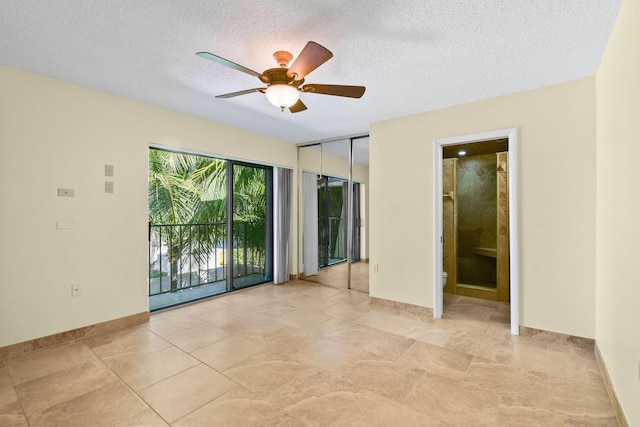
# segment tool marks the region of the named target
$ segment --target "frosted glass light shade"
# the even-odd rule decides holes
[[[295,104],[299,98],[299,92],[297,87],[287,84],[271,84],[266,90],[266,96],[270,103],[283,110]]]

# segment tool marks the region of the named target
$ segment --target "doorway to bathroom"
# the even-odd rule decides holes
[[[443,256],[443,269],[448,279],[444,288],[445,293],[503,302],[509,302],[509,268],[508,201],[508,138],[501,138],[496,140],[448,146],[443,147],[442,180],[443,193],[442,206],[443,230],[442,238]]]
[[[517,172],[517,129],[506,129],[496,131],[436,140],[434,146],[434,209],[434,225],[437,238],[434,250],[434,284],[439,285],[447,281],[445,286],[434,286],[434,317],[441,317],[443,313],[443,297],[446,292],[449,301],[459,296],[509,302],[511,333],[518,334],[519,316],[518,275]]]

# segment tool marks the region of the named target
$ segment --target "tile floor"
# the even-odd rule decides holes
[[[0,362],[0,426],[282,426],[490,426],[618,425],[591,349],[532,337],[513,337],[508,332],[508,305],[447,295],[444,319],[422,318],[372,304],[366,294],[299,281],[277,286],[264,285],[184,307],[154,314],[147,324],[85,339]]]

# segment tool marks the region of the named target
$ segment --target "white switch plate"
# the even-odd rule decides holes
[[[112,165],[105,165],[105,176],[108,177],[113,177],[114,175],[114,166]]]
[[[105,181],[105,193],[114,193],[114,183],[111,181]]]
[[[73,189],[65,188],[58,188],[58,196],[63,197],[73,197],[74,195],[74,191]]]
[[[377,273],[379,271],[379,267],[378,264],[374,264],[373,267],[373,272]]]
[[[71,293],[73,298],[74,297],[81,296],[81,288],[79,284],[72,284],[72,288]]]
[[[57,221],[56,224],[56,229],[61,230],[68,230],[73,229],[73,221]]]

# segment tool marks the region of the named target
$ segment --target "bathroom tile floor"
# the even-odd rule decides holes
[[[373,304],[366,294],[297,281],[281,285],[264,285],[153,315],[148,323],[4,360],[0,364],[0,426],[284,426],[460,426],[618,425],[591,347],[542,336],[529,337],[509,335],[509,305],[446,294],[444,319],[425,318]]]

